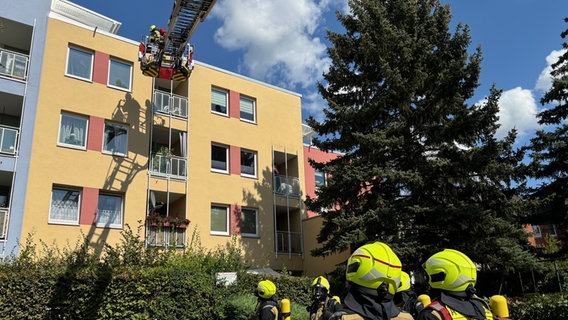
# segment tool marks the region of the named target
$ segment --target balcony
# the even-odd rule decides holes
[[[26,81],[29,62],[29,56],[15,52],[4,49],[0,49],[0,75]]]
[[[0,125],[0,153],[12,155],[16,154],[17,139],[20,131],[16,128]]]
[[[9,208],[0,208],[0,240],[4,240],[6,239],[9,221]]]
[[[300,197],[301,191],[299,178],[286,176],[282,175],[274,175],[273,178],[274,193],[277,195],[283,196],[296,197]]]
[[[186,228],[179,228],[171,226],[170,227],[160,226],[148,226],[147,236],[146,241],[148,246],[157,247],[170,247],[183,248],[185,244],[184,242],[186,233]]]
[[[177,117],[184,118],[188,118],[188,99],[185,97],[177,95],[173,95],[162,91],[156,90],[154,93],[154,111],[160,113],[166,114],[170,114]]]
[[[158,154],[154,154],[152,158],[150,171],[152,175],[163,176],[181,179],[186,179],[187,175],[187,159],[182,157],[174,156],[167,156]]]
[[[296,232],[277,231],[276,249],[277,253],[294,253],[298,254],[302,253],[302,246],[301,241],[302,243],[301,233]]]

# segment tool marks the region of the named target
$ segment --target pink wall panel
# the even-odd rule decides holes
[[[81,202],[80,219],[79,223],[82,225],[91,225],[95,223],[97,209],[98,207],[98,198],[99,190],[95,188],[84,187],[82,193]]]
[[[94,67],[93,82],[107,85],[108,74],[109,66],[109,61],[110,57],[108,54],[96,51],[94,58]]]
[[[89,123],[87,143],[87,150],[102,152],[102,144],[104,129],[104,119],[92,116],[90,116]]]
[[[231,212],[230,217],[230,234],[233,235],[239,234],[241,233],[240,228],[241,206],[235,205],[231,205],[230,208]]]
[[[229,115],[231,118],[235,118],[240,119],[240,95],[239,93],[234,91],[230,91],[229,94],[229,106],[230,110],[229,111]]]
[[[230,146],[229,158],[230,166],[230,174],[240,175],[241,172],[240,167],[240,147],[232,146]]]

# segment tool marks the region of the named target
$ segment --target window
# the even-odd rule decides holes
[[[316,169],[315,172],[315,184],[316,188],[318,187],[325,186],[326,184],[326,176],[324,172],[320,170]]]
[[[114,59],[110,59],[109,67],[109,71],[108,84],[109,86],[130,91],[131,89],[132,67],[131,63],[127,63]]]
[[[66,70],[66,75],[90,81],[92,80],[93,58],[93,53],[75,48],[69,46],[68,50],[68,54]]]
[[[81,192],[79,190],[53,187],[52,191],[49,218],[49,223],[68,224],[78,225],[79,221],[79,213]]]
[[[220,205],[211,205],[211,229],[210,233],[213,235],[229,235],[229,207]]]
[[[247,121],[254,122],[256,122],[255,111],[255,101],[252,99],[247,97],[241,96],[240,99],[240,119]]]
[[[241,228],[240,228],[242,236],[258,236],[258,215],[256,209],[248,208],[242,208],[241,213]]]
[[[211,108],[212,112],[221,114],[226,115],[228,115],[228,92],[224,90],[212,88],[212,95]]]
[[[119,195],[105,194],[100,193],[98,198],[97,223],[97,227],[101,227],[122,228],[123,216],[123,197]]]
[[[211,150],[211,167],[212,171],[228,173],[229,163],[228,164],[229,154],[229,148],[226,146],[216,145],[212,145]]]
[[[534,238],[541,238],[542,236],[541,232],[540,227],[539,225],[534,225],[532,226],[533,228],[533,232]]]
[[[103,146],[103,152],[113,154],[127,156],[127,147],[128,127],[125,125],[117,124],[115,123],[105,122],[105,126]]]
[[[556,229],[555,230],[555,225],[553,224],[549,224],[548,227],[548,234],[553,237],[557,236]]]
[[[58,143],[61,145],[68,146],[76,148],[85,149],[86,147],[86,142],[88,123],[88,118],[80,116],[62,113],[60,123]]]
[[[249,151],[241,149],[241,174],[245,176],[254,177],[256,177],[256,169],[257,157],[257,153],[253,151]]]

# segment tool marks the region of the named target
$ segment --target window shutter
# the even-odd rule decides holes
[[[226,107],[226,96],[227,96],[225,92],[221,92],[216,90],[213,90],[212,93],[212,104],[221,106]]]
[[[249,99],[245,99],[241,98],[240,101],[240,108],[241,112],[242,112],[253,115],[253,101]]]

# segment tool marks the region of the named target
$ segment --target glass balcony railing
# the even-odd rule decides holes
[[[6,239],[8,226],[9,220],[9,209],[7,208],[0,208],[0,240]]]
[[[277,231],[277,238],[276,249],[278,253],[302,253],[301,241],[302,243],[301,234],[298,232],[293,232]]]
[[[15,128],[11,127],[5,126],[0,125],[0,153],[2,153],[14,155],[16,152],[16,147],[17,139],[19,134],[19,130]]]
[[[0,49],[0,75],[15,78],[22,80],[26,80],[27,76],[27,72],[29,60],[29,56],[4,49]]]
[[[161,113],[170,114],[177,117],[186,118],[188,117],[188,98],[176,95],[172,95],[166,92],[156,90],[154,93],[154,111]]]
[[[275,194],[285,196],[300,197],[300,183],[299,178],[286,176],[282,175],[274,175],[273,180],[274,185],[274,190]]]
[[[156,154],[152,156],[151,168],[150,169],[151,173],[155,175],[168,176],[176,178],[185,179],[187,176],[187,159],[182,157],[172,156],[168,156]]]

